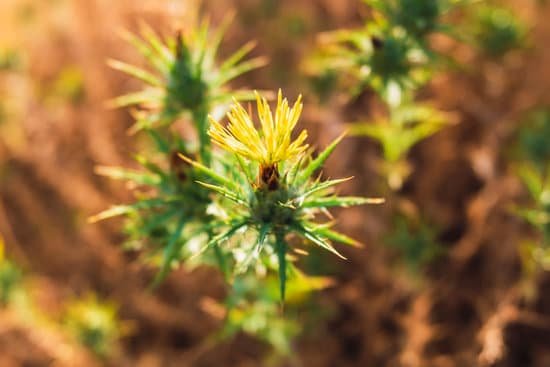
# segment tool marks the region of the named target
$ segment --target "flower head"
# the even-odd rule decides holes
[[[283,99],[281,91],[279,90],[275,117],[271,111],[267,101],[256,92],[257,109],[261,127],[261,132],[256,129],[248,112],[237,101],[227,114],[230,123],[225,127],[210,117],[211,126],[208,133],[215,143],[226,150],[237,154],[250,160],[257,161],[262,167],[271,167],[280,162],[299,156],[307,149],[308,145],[303,143],[307,137],[307,131],[303,130],[293,142],[291,136],[302,110],[301,95],[297,99],[292,108],[290,108],[287,99]]]

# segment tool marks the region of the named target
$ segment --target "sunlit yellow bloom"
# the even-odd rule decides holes
[[[256,130],[252,118],[239,103],[235,103],[227,115],[229,122],[228,126],[224,127],[210,116],[211,126],[208,133],[215,143],[229,151],[251,160],[257,161],[263,166],[270,166],[300,155],[307,149],[308,145],[303,143],[307,137],[307,131],[303,130],[295,140],[291,141],[291,134],[298,120],[302,110],[301,95],[290,109],[287,99],[283,99],[279,89],[277,106],[274,117],[266,100],[256,93],[257,109],[261,127],[261,131]]]

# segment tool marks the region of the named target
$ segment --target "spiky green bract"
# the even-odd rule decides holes
[[[98,167],[97,172],[102,175],[128,182],[136,189],[136,200],[130,204],[114,206],[94,216],[90,220],[95,221],[121,215],[126,217],[126,231],[129,236],[128,245],[134,248],[145,249],[145,255],[155,262],[159,263],[160,269],[155,280],[155,284],[161,281],[178,261],[184,257],[184,246],[189,243],[198,243],[195,247],[200,248],[203,243],[207,242],[213,232],[214,217],[207,213],[209,207],[212,203],[209,191],[199,185],[194,181],[206,179],[202,172],[178,158],[177,153],[173,151],[170,166],[161,166],[141,156],[137,157],[137,161],[142,166],[142,170],[131,170],[114,167]],[[192,253],[192,249],[185,249]]]
[[[254,47],[254,43],[247,43],[221,63],[216,63],[216,54],[229,22],[228,18],[219,29],[213,32],[209,28],[208,22],[203,22],[200,26],[185,33],[180,32],[164,41],[147,25],[141,25],[140,37],[127,32],[122,35],[146,58],[149,64],[148,70],[115,60],[108,61],[110,66],[143,81],[146,85],[143,90],[115,98],[111,103],[116,106],[139,106],[140,110],[136,114],[137,121],[133,130],[153,127],[157,125],[168,125],[175,121],[184,113],[192,114],[202,145],[208,145],[206,134],[207,116],[215,107],[224,106],[232,100],[249,100],[254,98],[253,92],[246,90],[228,91],[227,83],[242,74],[264,65],[266,59],[259,57],[242,61]]]
[[[323,180],[313,177],[314,172],[322,166],[341,138],[340,137],[315,159],[310,156],[303,156],[293,161],[283,161],[278,164],[277,171],[282,173],[277,177],[276,184],[269,186],[258,179],[251,182],[252,172],[260,172],[259,178],[263,177],[261,173],[264,168],[255,161],[244,161],[240,158],[235,158],[234,166],[241,168],[240,179],[228,180],[198,163],[185,158],[196,167],[201,167],[202,171],[214,183],[200,183],[204,186],[226,198],[228,202],[228,217],[237,218],[219,238],[214,238],[205,247],[217,245],[224,246],[224,242],[228,240],[239,230],[255,232],[255,244],[248,250],[259,254],[268,246],[277,259],[280,284],[280,297],[284,300],[286,289],[286,281],[290,250],[295,248],[294,242],[289,242],[291,235],[295,235],[340,257],[344,258],[332,245],[331,240],[351,245],[359,244],[350,238],[330,229],[331,223],[318,222],[318,214],[328,214],[328,208],[384,202],[383,200],[354,197],[339,197],[335,192],[335,186],[349,179]],[[243,261],[251,261],[248,255]]]

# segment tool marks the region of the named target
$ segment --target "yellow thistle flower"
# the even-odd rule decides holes
[[[292,141],[292,132],[300,116],[302,109],[301,96],[299,96],[292,108],[290,108],[287,99],[283,99],[279,89],[277,107],[274,117],[267,101],[256,92],[257,109],[262,131],[256,130],[251,117],[237,101],[227,114],[229,121],[228,127],[224,127],[210,116],[211,126],[208,133],[215,143],[224,149],[251,160],[258,161],[262,167],[269,167],[281,162],[301,155],[309,146],[303,142],[307,139],[307,131],[303,130],[299,135],[296,140]]]

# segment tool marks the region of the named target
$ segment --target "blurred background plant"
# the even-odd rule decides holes
[[[511,50],[525,48],[528,43],[528,26],[511,10],[501,5],[494,5],[490,3],[481,2],[476,6],[472,6],[469,10],[474,14],[470,15],[472,24],[467,28],[472,31],[473,42],[481,51],[490,57],[497,59]]]
[[[79,356],[81,348],[87,348],[100,359],[111,358],[116,351],[118,342],[121,337],[130,333],[129,323],[119,322],[117,308],[114,304],[101,302],[94,293],[82,298],[75,298],[64,302],[60,307],[65,309],[62,316],[58,316],[56,311],[51,307],[45,307],[41,298],[40,279],[35,279],[26,275],[18,265],[7,258],[3,241],[0,235],[0,312],[13,314],[16,321],[15,325],[10,327],[19,327],[31,330],[35,337],[48,338],[42,342],[45,347],[54,353],[54,357],[69,363],[85,363]]]
[[[536,274],[538,269],[548,270],[550,263],[550,188],[547,176],[549,167],[550,157],[550,114],[547,107],[539,107],[527,112],[523,118],[517,130],[515,144],[512,150],[512,157],[515,162],[515,170],[527,190],[529,197],[527,205],[514,207],[514,211],[518,215],[536,230],[535,239],[531,238],[524,241],[521,246],[520,251],[522,257],[524,269],[528,276]]]
[[[5,246],[3,240],[0,234],[0,304],[5,307],[9,304],[12,299],[13,295],[21,285],[22,277],[22,272],[15,264],[8,260],[5,254]]]
[[[452,115],[441,111],[431,103],[416,100],[417,94],[447,62],[446,57],[431,49],[429,38],[435,34],[443,34],[448,37],[456,38],[455,25],[445,22],[444,17],[459,6],[467,3],[462,1],[431,1],[409,0],[381,1],[365,1],[371,15],[364,27],[356,30],[340,30],[321,34],[319,38],[319,51],[307,64],[314,76],[321,76],[336,72],[344,80],[340,87],[354,99],[370,89],[375,92],[383,104],[381,117],[370,117],[369,121],[350,124],[350,134],[357,136],[366,136],[376,141],[382,147],[382,157],[375,162],[375,170],[384,179],[390,201],[400,201],[399,192],[414,169],[408,159],[409,152],[415,145],[433,135],[453,121]],[[418,224],[408,211],[400,212],[400,205],[395,205],[399,219],[386,236],[386,243],[402,252],[404,260],[414,272],[419,272],[438,251],[433,250],[439,247],[433,239],[427,239],[428,229]],[[418,227],[414,233],[407,231],[413,227]]]
[[[62,322],[64,326],[77,342],[88,348],[101,358],[107,358],[116,352],[118,341],[124,332],[124,328],[118,319],[117,312],[118,314],[117,306],[111,303],[99,301],[96,295],[92,294],[88,294],[87,296],[67,302]]]

